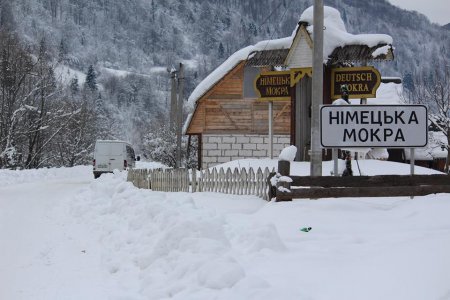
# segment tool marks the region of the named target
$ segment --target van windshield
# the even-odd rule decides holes
[[[127,156],[128,156],[134,159],[135,157],[135,153],[133,149],[134,148],[129,147],[131,146],[126,146]]]

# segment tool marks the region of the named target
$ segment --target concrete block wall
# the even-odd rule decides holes
[[[202,137],[202,168],[208,168],[223,163],[238,159],[253,158],[269,158],[268,148],[269,144],[269,139],[267,135],[245,134],[222,135],[218,134],[204,134]],[[273,155],[275,159],[278,156],[282,149],[290,145],[290,135],[274,135],[273,140]]]

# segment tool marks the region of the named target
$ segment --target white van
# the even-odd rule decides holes
[[[95,146],[94,152],[93,169],[94,177],[97,178],[103,173],[113,172],[114,169],[122,170],[126,170],[130,168],[134,168],[136,159],[134,150],[130,144],[124,141],[114,140],[97,140]],[[136,158],[139,160],[139,157]]]

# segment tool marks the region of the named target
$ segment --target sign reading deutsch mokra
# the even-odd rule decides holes
[[[259,100],[267,100],[271,101],[275,100],[290,100],[291,98],[290,86],[291,80],[291,71],[272,71],[270,72],[264,72],[257,76],[255,80],[255,89],[259,95]]]
[[[376,92],[381,82],[381,76],[378,70],[370,66],[365,67],[359,67],[337,68],[331,70],[331,99],[337,99],[341,97],[341,92],[340,87],[345,84],[348,88],[349,92],[349,98],[372,98],[376,97]]]
[[[428,138],[427,123],[427,108],[422,105],[327,105],[321,107],[321,120],[320,124],[321,138],[321,143],[324,148],[376,147],[384,147],[393,148],[398,147],[407,148],[423,147],[427,145]]]

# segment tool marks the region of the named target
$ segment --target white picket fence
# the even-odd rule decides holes
[[[140,188],[151,189],[155,191],[174,192],[215,192],[239,195],[255,195],[266,200],[268,199],[268,192],[269,186],[267,180],[271,171],[267,167],[263,171],[260,167],[255,172],[253,168],[249,168],[248,170],[235,168],[234,170],[221,168],[217,170],[216,168],[199,171],[195,169],[155,169],[151,170],[143,169],[133,169],[128,171],[128,176],[127,180],[133,183],[136,187]],[[272,172],[276,171],[273,168]]]

